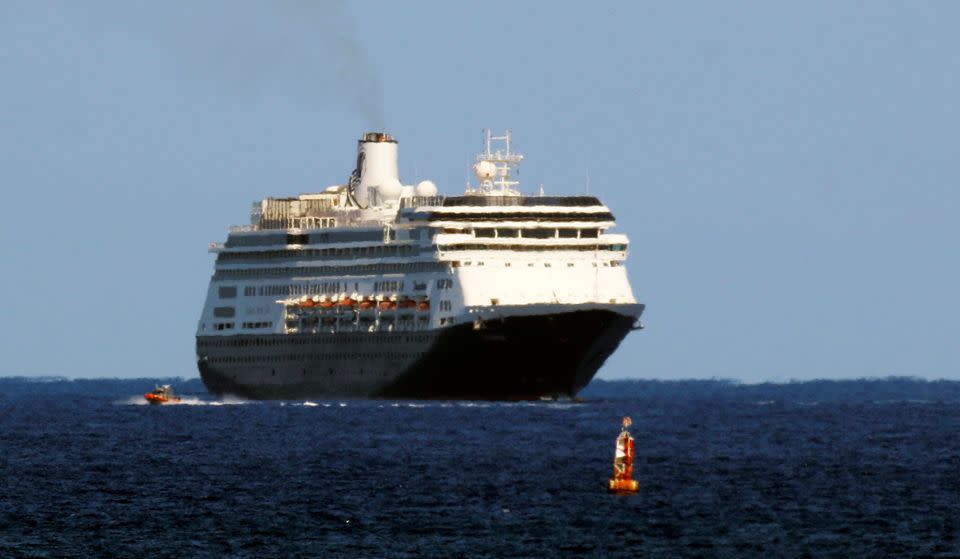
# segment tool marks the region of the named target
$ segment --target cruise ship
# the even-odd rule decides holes
[[[209,245],[217,257],[196,334],[197,363],[202,380],[212,394],[257,399],[291,399],[332,397],[515,400],[572,397],[585,387],[630,331],[640,329],[644,305],[636,301],[624,265],[629,245],[627,236],[614,232],[614,215],[595,197],[522,194],[515,176],[523,157],[513,149],[510,131],[496,137],[486,130],[483,149],[472,168],[476,178],[460,196],[441,196],[432,181],[404,185],[398,173],[398,141],[386,132],[370,132],[359,138],[356,164],[346,183],[294,197],[263,199],[253,205],[250,225],[231,227],[225,242]]]

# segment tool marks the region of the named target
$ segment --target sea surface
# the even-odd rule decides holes
[[[678,557],[921,557],[960,557],[960,383],[902,379],[750,385],[718,381],[593,382],[580,401],[509,403],[333,400],[268,402],[212,399],[195,379],[87,380],[0,378],[0,557]],[[632,416],[641,491],[633,496],[611,496],[605,491],[621,417]],[[179,405],[147,406],[141,396],[157,382],[170,382],[189,396]]]

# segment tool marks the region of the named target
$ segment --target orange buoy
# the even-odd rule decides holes
[[[616,440],[615,455],[613,465],[613,478],[608,481],[608,490],[613,493],[620,494],[631,494],[637,492],[639,488],[639,482],[632,479],[634,456],[634,440],[627,428],[633,423],[629,417],[624,417],[621,431]]]

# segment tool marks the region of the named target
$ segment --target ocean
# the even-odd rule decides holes
[[[277,402],[218,401],[208,396],[196,379],[81,380],[0,378],[0,557],[676,557],[937,557],[960,557],[960,383],[903,379],[749,385],[720,381],[594,381],[578,401],[497,403],[479,402],[325,400]],[[623,415],[631,417],[637,452],[636,475],[642,489],[632,497],[607,494],[615,441]],[[141,395],[159,382],[172,382],[186,397],[180,405],[147,406]]]

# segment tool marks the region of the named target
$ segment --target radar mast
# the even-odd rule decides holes
[[[511,151],[511,145],[512,137],[510,129],[506,129],[503,136],[493,136],[490,129],[483,129],[485,150],[476,156],[473,170],[479,182],[478,186],[467,185],[466,194],[471,195],[499,195],[520,196],[520,191],[513,187],[519,186],[519,180],[511,180],[511,170],[518,167],[525,156]],[[493,149],[496,141],[497,148]]]

